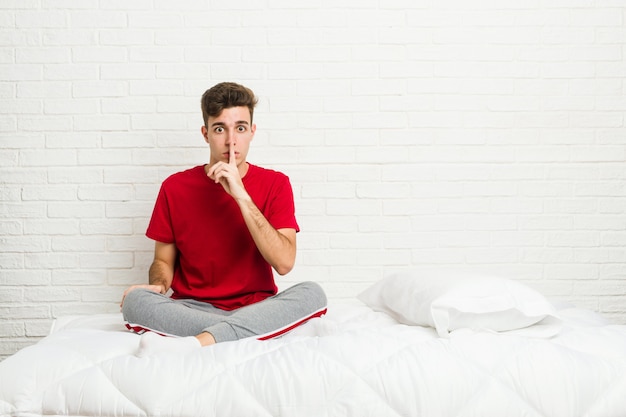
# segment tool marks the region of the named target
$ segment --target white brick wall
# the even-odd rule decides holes
[[[313,2],[276,0],[254,1],[189,0],[185,1],[2,0],[0,10],[0,358],[43,337],[53,319],[61,315],[118,311],[120,294],[127,285],[145,281],[153,244],[143,236],[160,182],[170,173],[205,161],[209,153],[200,135],[199,99],[204,90],[219,81],[232,80],[251,86],[261,99],[256,116],[258,131],[250,156],[251,162],[283,170],[292,178],[301,228],[297,267],[280,286],[307,279],[320,281],[334,300],[349,299],[391,270],[408,267],[451,266],[487,271],[521,279],[548,295],[602,312],[619,323],[626,323],[626,30],[625,0],[577,1],[352,0]]]

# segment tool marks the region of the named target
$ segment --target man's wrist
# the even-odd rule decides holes
[[[159,291],[157,291],[161,294],[165,294],[167,291],[166,287],[163,283],[155,282],[151,282],[150,285],[152,285],[154,287],[159,287]]]
[[[252,199],[250,195],[246,192],[245,192],[241,194],[243,195],[238,196],[235,198],[238,203],[243,204],[247,204],[252,202]]]

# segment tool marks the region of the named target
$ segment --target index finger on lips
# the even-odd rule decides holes
[[[229,148],[229,164],[232,165],[236,165],[236,157],[235,152],[234,145],[231,144]]]

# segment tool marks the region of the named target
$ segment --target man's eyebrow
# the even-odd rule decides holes
[[[215,122],[211,124],[211,127],[220,126],[225,126],[227,125],[223,122]],[[235,125],[240,125],[242,124],[249,125],[249,122],[244,120],[239,121],[235,122]]]

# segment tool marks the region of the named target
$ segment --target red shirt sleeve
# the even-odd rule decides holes
[[[266,214],[268,222],[276,229],[288,228],[292,228],[299,232],[300,230],[295,217],[295,208],[293,192],[288,176],[280,175],[281,180],[277,181],[276,188],[273,192],[273,197],[270,202],[270,208]]]
[[[171,214],[166,191],[163,184],[160,189],[146,233],[146,236],[153,240],[165,243],[174,243],[175,239],[173,227],[171,221]]]

